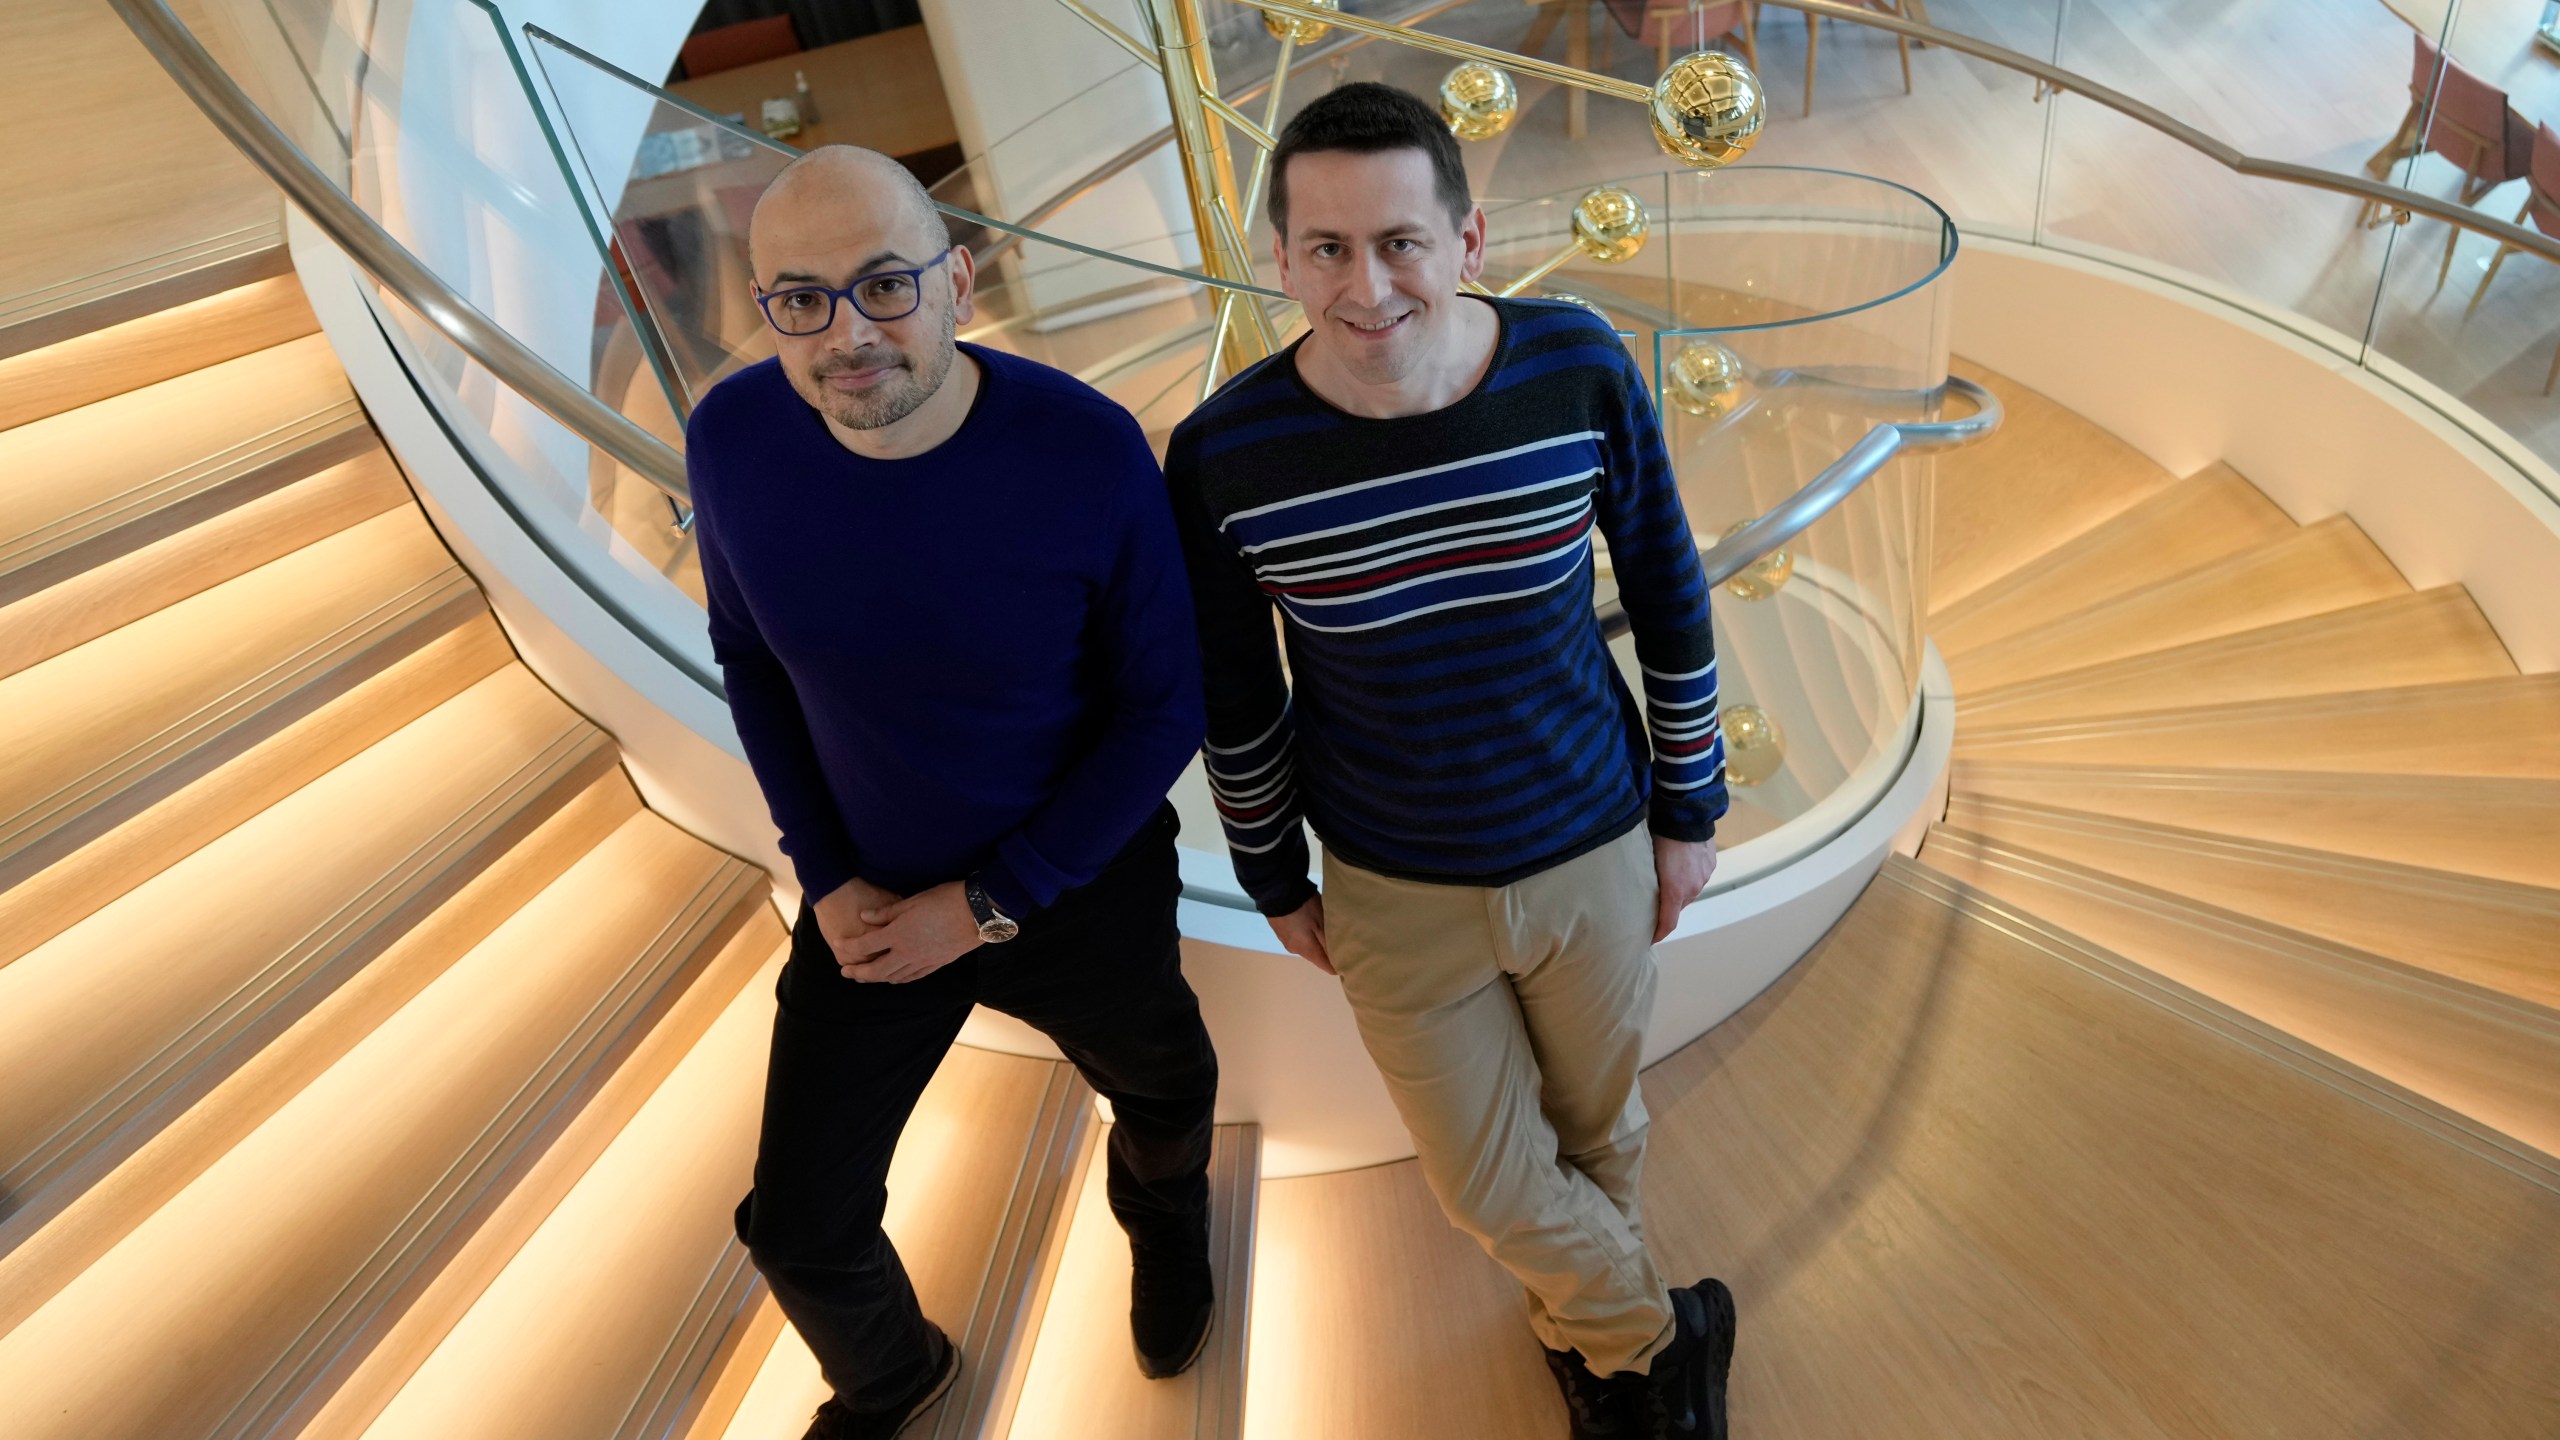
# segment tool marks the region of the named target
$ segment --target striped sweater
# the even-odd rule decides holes
[[[1474,391],[1441,411],[1387,420],[1350,416],[1317,397],[1297,374],[1294,347],[1242,373],[1176,428],[1165,460],[1199,621],[1209,713],[1206,766],[1241,882],[1264,914],[1286,914],[1312,895],[1303,819],[1341,860],[1399,878],[1483,886],[1510,884],[1611,841],[1646,817],[1658,835],[1706,840],[1726,805],[1708,593],[1644,382],[1614,334],[1578,306],[1503,299],[1496,356]],[[1641,713],[1609,655],[1594,619],[1594,529],[1605,539],[1644,675]],[[1285,674],[1271,614],[1288,646]]]

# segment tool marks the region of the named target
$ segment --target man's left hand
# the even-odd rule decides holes
[[[1718,857],[1713,839],[1694,843],[1672,839],[1656,834],[1653,839],[1658,891],[1654,943],[1659,943],[1673,932],[1685,907],[1699,896],[1712,877]]]
[[[869,960],[846,968],[843,973],[856,982],[902,984],[932,973],[982,943],[961,882],[951,882],[928,889],[891,905],[862,912],[862,921],[875,928],[864,937],[864,947],[875,952]]]

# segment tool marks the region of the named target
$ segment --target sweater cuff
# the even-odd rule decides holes
[[[988,897],[1004,915],[1019,921],[1042,908],[1005,859],[1000,855],[975,872],[975,878]]]
[[[1257,890],[1253,896],[1258,912],[1267,918],[1276,918],[1293,913],[1319,893],[1312,881],[1301,875],[1295,882],[1272,890]]]
[[[793,868],[802,892],[803,904],[812,906],[856,877],[858,870],[848,857],[832,854],[792,855]]]
[[[1694,799],[1666,802],[1658,798],[1649,805],[1648,827],[1653,834],[1664,838],[1687,843],[1702,843],[1714,839],[1716,821],[1725,807],[1720,802],[1711,807]]]

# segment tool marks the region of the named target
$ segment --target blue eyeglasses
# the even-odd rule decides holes
[[[908,269],[871,272],[857,278],[852,285],[841,289],[814,285],[795,286],[766,293],[758,286],[756,299],[772,328],[785,335],[804,336],[822,333],[832,325],[839,299],[850,302],[859,313],[876,324],[901,319],[913,313],[921,303],[922,276],[949,258],[948,248],[925,265]]]

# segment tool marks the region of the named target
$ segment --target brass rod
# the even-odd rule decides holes
[[[1503,297],[1512,297],[1546,277],[1582,251],[1578,242],[1569,242],[1549,259],[1493,293]]]
[[[1296,41],[1294,31],[1282,37],[1273,79],[1267,91],[1263,125],[1267,132],[1277,125],[1285,82],[1290,72]],[[1267,147],[1257,155],[1248,186],[1241,219],[1248,231],[1255,213],[1261,209],[1269,176],[1272,150]]]
[[[1083,19],[1106,38],[1161,74],[1161,59],[1144,44],[1078,0],[1057,0],[1060,4]],[[1277,142],[1265,125],[1258,125],[1217,95],[1203,92],[1201,103],[1227,123],[1234,126],[1266,154]]]
[[[1495,48],[1472,44],[1346,13],[1285,0],[1237,0],[1241,4],[1273,14],[1320,23],[1457,58],[1484,62],[1520,74],[1538,77],[1620,99],[1649,104],[1652,98],[1651,86],[1616,79]]]

